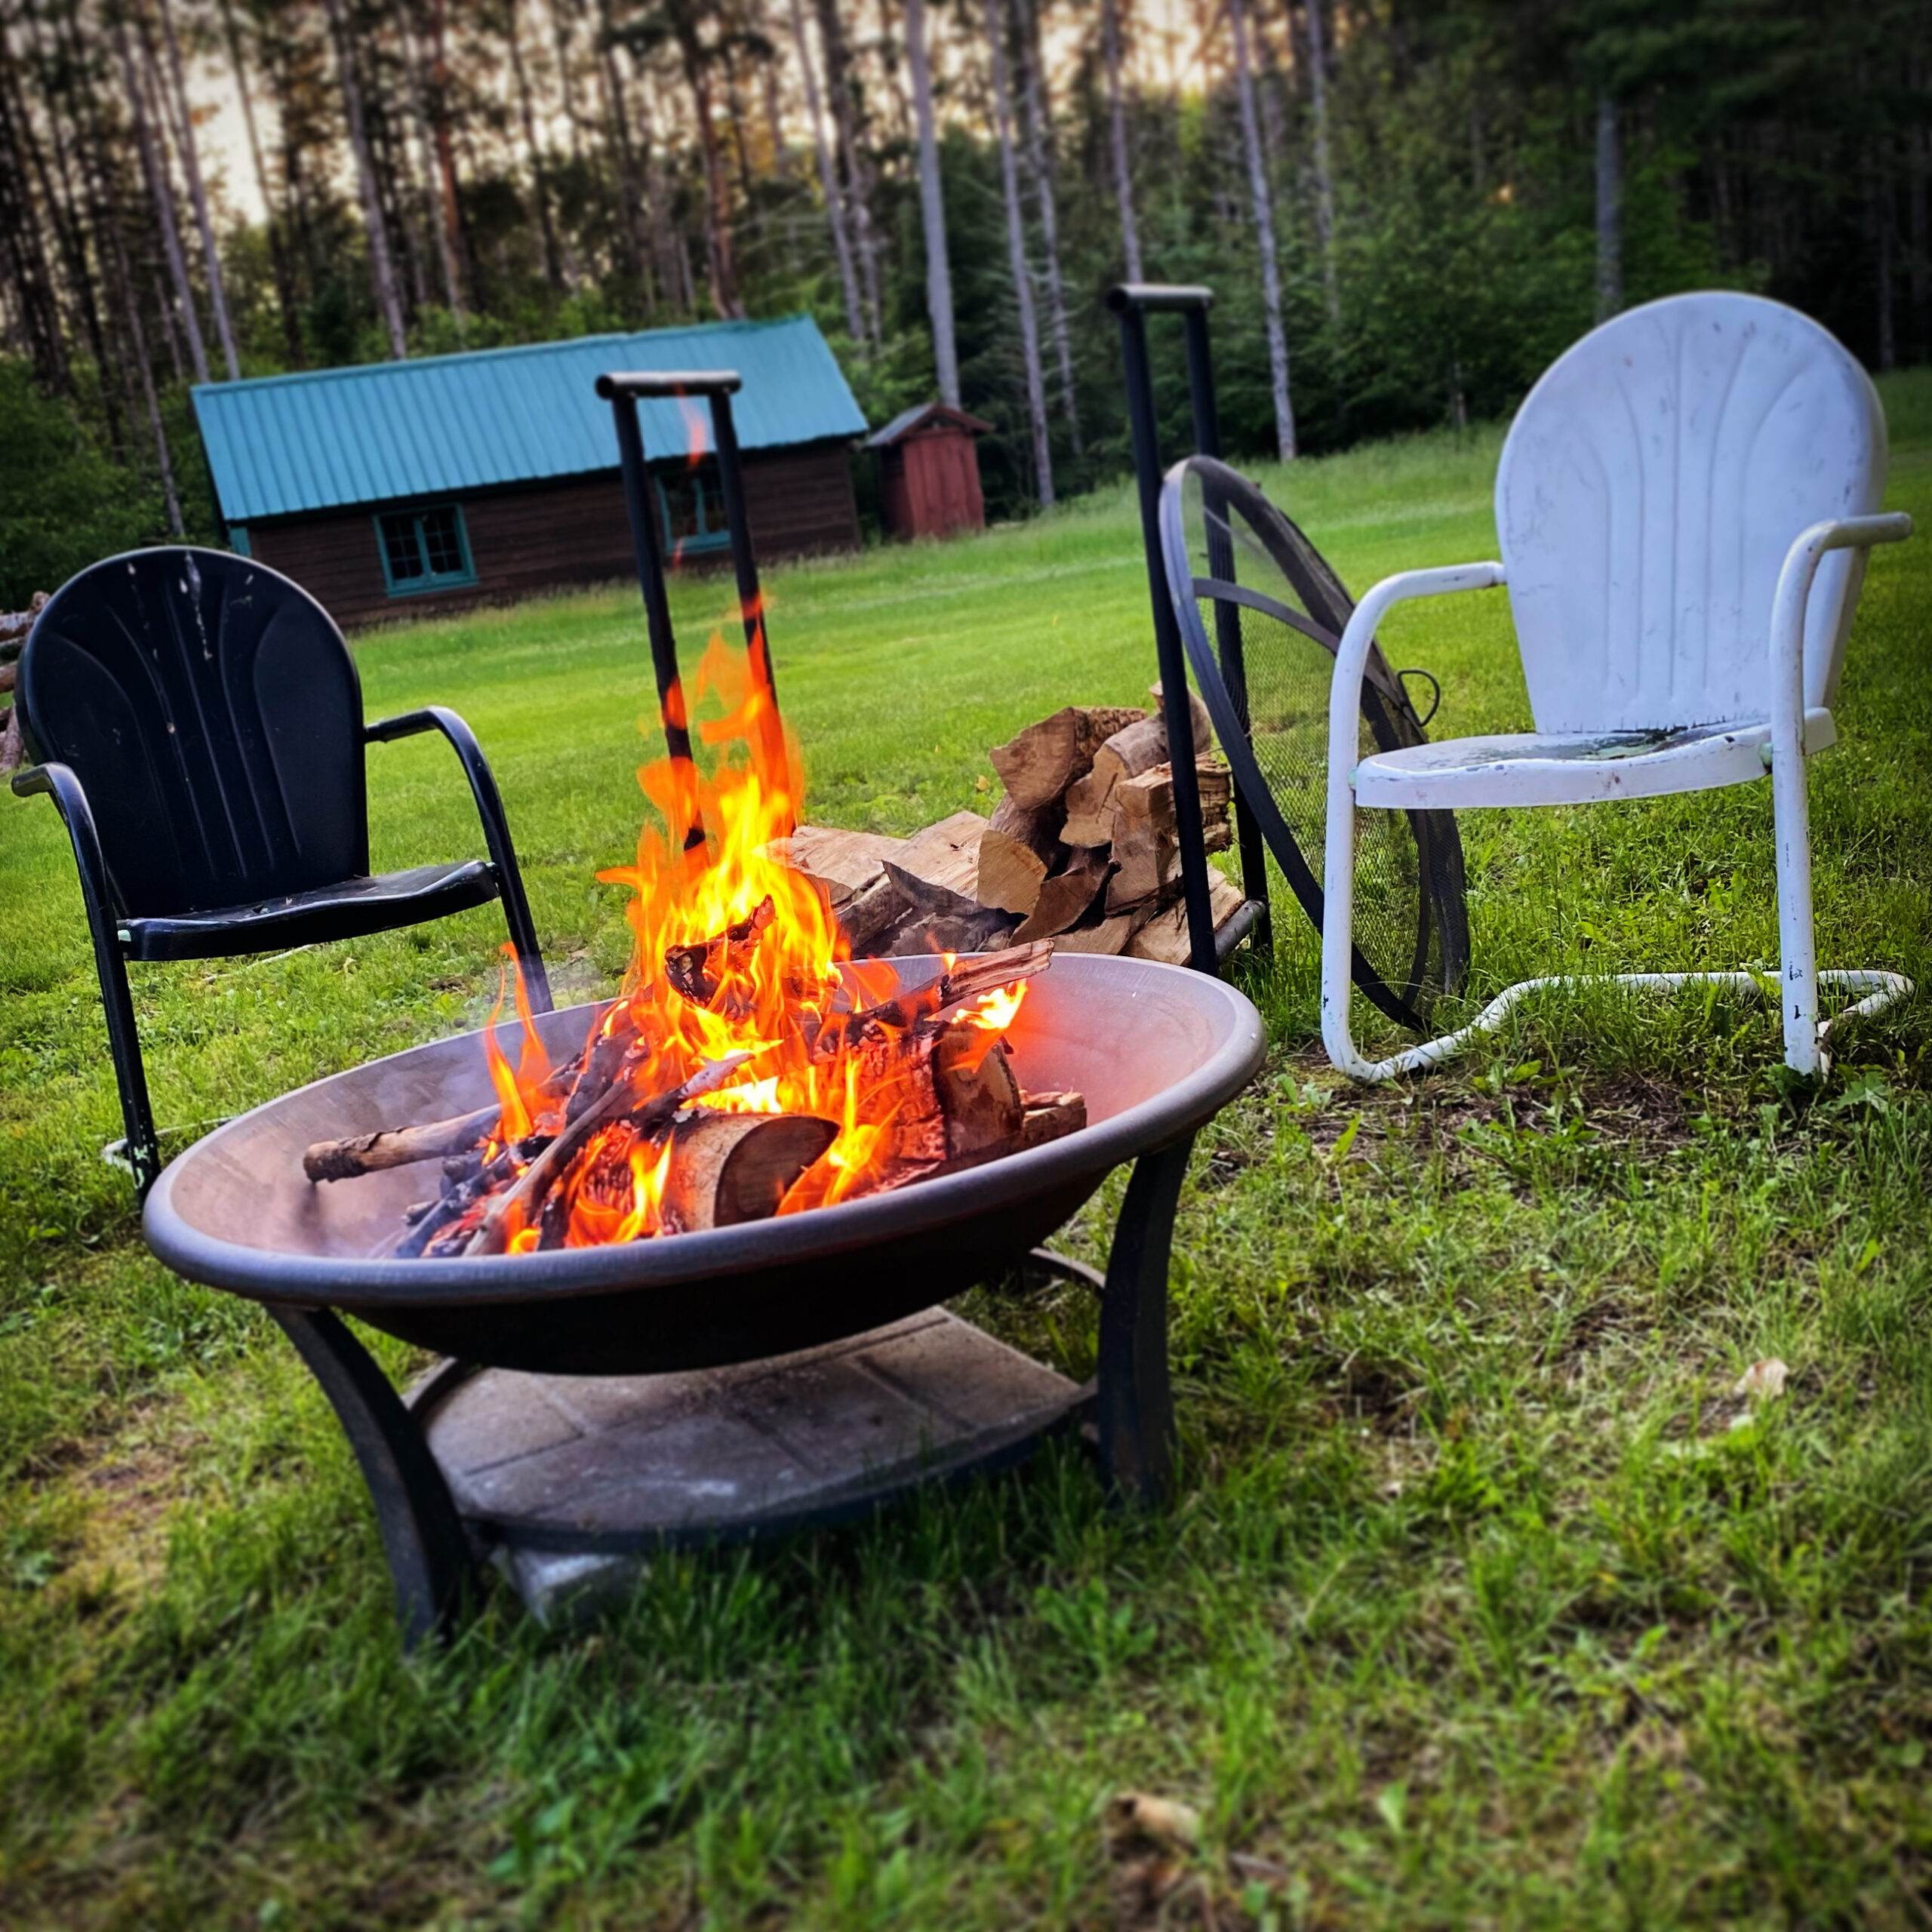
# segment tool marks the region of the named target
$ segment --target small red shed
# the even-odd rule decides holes
[[[991,431],[993,426],[942,402],[934,401],[908,409],[869,439],[869,446],[878,452],[884,519],[888,534],[901,539],[983,529],[984,512],[974,438]]]

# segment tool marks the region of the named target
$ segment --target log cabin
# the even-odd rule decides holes
[[[295,580],[346,627],[630,577],[634,565],[611,411],[593,390],[598,374],[617,371],[734,369],[743,380],[734,405],[753,543],[761,558],[857,548],[860,539],[850,462],[866,420],[814,321],[803,315],[617,334],[200,386],[192,392],[220,514],[232,546]],[[639,416],[666,553],[681,568],[726,560],[728,543],[703,405],[643,403]]]

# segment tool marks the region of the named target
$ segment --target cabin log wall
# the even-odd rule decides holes
[[[377,509],[405,506],[372,505],[248,525],[251,555],[308,589],[345,628],[377,621],[406,620],[574,587],[633,579],[635,567],[620,477],[616,472],[492,492],[424,499],[460,505],[477,583],[450,589],[390,595],[384,578],[374,519]],[[857,548],[860,535],[846,445],[841,441],[769,452],[746,451],[743,460],[747,507],[755,552],[759,559]],[[694,568],[728,568],[728,552],[708,550],[691,561]]]

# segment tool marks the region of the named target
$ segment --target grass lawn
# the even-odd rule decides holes
[[[1282,896],[1283,958],[1247,977],[1274,1042],[1264,1074],[1201,1140],[1178,1226],[1173,1323],[1185,1471],[1174,1509],[1152,1521],[1112,1515],[1077,1452],[790,1547],[661,1561],[628,1611],[586,1635],[546,1637],[500,1595],[446,1653],[405,1660],[365,1494],[331,1412],[266,1317],[173,1278],[145,1254],[125,1184],[97,1155],[120,1129],[72,860],[48,805],[0,798],[0,1922],[152,1927],[1921,1924],[1932,1920],[1932,1038],[1924,995],[1847,1039],[1830,1085],[1809,1103],[1780,1089],[1776,1014],[1752,999],[1546,1001],[1445,1073],[1364,1094],[1332,1077],[1315,1038],[1315,940]],[[1125,491],[983,539],[771,573],[780,695],[808,752],[814,817],[899,832],[989,797],[984,747],[1063,701],[1133,701],[1153,670],[1137,531]],[[641,614],[630,590],[372,634],[356,645],[370,716],[442,701],[468,716],[495,764],[561,993],[608,990],[626,955],[620,896],[592,875],[629,854],[641,805],[631,772],[656,742]],[[1466,817],[1476,995],[1530,973],[1775,962],[1770,800],[1764,786],[1655,804]],[[251,961],[138,971],[158,1115],[186,1131],[365,1057],[475,1023],[495,984],[494,912],[409,934]],[[1821,962],[1932,970],[1932,539],[1875,555],[1838,712],[1844,742],[1812,774]],[[1358,590],[1389,568],[1491,555],[1494,432],[1367,449],[1264,478]],[[1389,654],[1442,678],[1438,735],[1527,721],[1505,604],[1494,592],[1399,612]],[[423,740],[371,752],[378,864],[470,850],[475,829],[454,760]],[[1164,1907],[1103,1842],[1106,1799],[1133,1787],[1198,1806],[1204,1843]],[[1891,383],[1893,504],[1932,533],[1932,377]],[[1091,1367],[1091,1309],[1073,1297],[972,1312],[1074,1373]],[[1792,1371],[1781,1401],[1734,1397],[1741,1371],[1774,1355]],[[680,587],[688,648],[723,597],[716,582]],[[1097,1208],[1066,1238],[1092,1254]]]

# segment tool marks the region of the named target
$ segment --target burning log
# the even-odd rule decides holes
[[[420,1161],[468,1154],[479,1146],[500,1119],[501,1108],[494,1102],[485,1107],[442,1121],[401,1128],[379,1130],[359,1136],[313,1143],[304,1152],[303,1164],[306,1178],[315,1183],[342,1180]]]
[[[703,1109],[675,1122],[672,1128],[669,1165],[661,1202],[665,1220],[687,1233],[770,1218],[800,1177],[823,1155],[838,1135],[838,1123],[808,1114],[746,1115]]]
[[[547,1144],[511,1186],[493,1196],[464,1254],[476,1257],[502,1253],[508,1244],[513,1218],[522,1226],[533,1226],[548,1191],[598,1129],[623,1119],[641,1139],[651,1137],[668,1125],[687,1100],[723,1085],[752,1055],[743,1051],[706,1066],[672,1091],[638,1103],[624,1078],[616,1080],[605,1094]]]
[[[665,974],[672,986],[694,1004],[709,1008],[713,1004],[728,975],[742,973],[759,939],[775,916],[774,901],[768,894],[746,918],[728,927],[724,933],[706,941],[670,948],[665,957]]]

